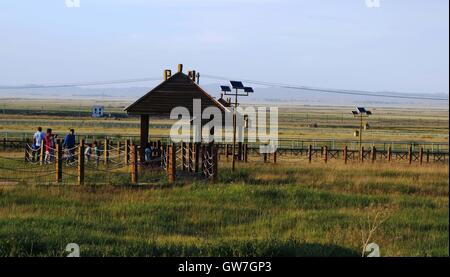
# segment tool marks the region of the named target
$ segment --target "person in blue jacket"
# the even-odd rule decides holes
[[[67,148],[68,150],[69,155],[68,158],[69,162],[73,162],[75,159],[75,133],[74,129],[70,129],[69,133],[67,134],[66,135],[62,146],[64,147],[62,148]]]

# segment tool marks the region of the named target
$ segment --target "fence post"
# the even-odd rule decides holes
[[[104,142],[104,160],[105,164],[108,164],[109,154],[108,150],[109,148],[109,143],[108,139],[105,139]]]
[[[188,168],[189,166],[188,170],[189,172],[193,172],[193,143],[191,142],[189,142],[188,157],[189,161],[188,159]]]
[[[238,156],[237,160],[240,161],[242,161],[242,146],[243,146],[242,142],[238,142]]]
[[[360,160],[362,164],[364,161],[364,146],[361,146],[360,151]]]
[[[62,147],[60,142],[58,141],[56,145],[56,159],[55,163],[56,167],[56,180],[57,182],[61,182],[62,180]]]
[[[41,145],[39,150],[40,152],[39,161],[40,159],[40,165],[43,165],[44,164],[44,160],[45,150],[44,152],[45,145],[44,147],[44,143],[42,140]]]
[[[131,146],[131,157],[130,161],[131,169],[131,182],[134,184],[138,183],[138,166],[137,161],[138,163],[137,156],[137,146],[133,144]]]
[[[426,162],[429,163],[430,161],[430,153],[429,149],[427,149],[427,153]]]
[[[198,173],[199,171],[199,165],[200,155],[200,151],[201,143],[196,142],[195,145],[195,172]]]
[[[227,144],[225,146],[226,158],[227,162],[229,159],[229,144]]]
[[[371,156],[372,160],[372,163],[374,163],[376,159],[376,147],[374,146],[372,146],[372,158]]]
[[[121,152],[120,150],[121,144],[120,140],[118,140],[117,143],[117,159],[120,160],[120,156]]]
[[[186,169],[186,143],[184,142],[181,143],[182,151],[182,170],[185,171]]]
[[[172,142],[171,146],[169,143],[167,146],[167,151],[166,160],[167,158],[166,165],[166,173],[167,179],[169,183],[173,183],[175,181],[176,173],[176,144]]]
[[[265,153],[267,152],[263,153],[263,157],[264,163],[267,163],[268,157],[267,158],[267,153]]]
[[[78,163],[78,185],[83,185],[84,183],[84,168],[85,164],[84,153],[84,139],[80,139],[79,144]]]
[[[327,146],[323,146],[323,152],[324,162],[327,163],[328,159],[328,148]]]
[[[206,178],[205,170],[204,165],[205,167],[205,155],[206,147],[205,145],[201,145],[201,168],[202,176],[203,174]]]
[[[124,159],[125,165],[128,165],[129,163],[129,140],[127,139],[125,140],[124,151]]]
[[[244,162],[247,163],[248,161],[248,145],[246,142],[244,145]]]
[[[388,153],[387,154],[388,158],[388,162],[391,162],[392,156],[392,148],[390,145],[388,148]]]
[[[424,164],[423,163],[423,158],[424,152],[423,145],[420,149],[420,165]]]
[[[412,162],[412,145],[409,145],[408,148],[408,163],[411,164]]]
[[[277,150],[275,149],[273,153],[273,162],[276,163],[277,161]]]
[[[28,162],[29,158],[28,146],[26,143],[24,150],[25,148],[25,162]],[[32,149],[31,151],[33,151]]]
[[[310,144],[308,148],[308,158],[310,164],[312,161],[312,145]]]
[[[211,148],[212,152],[213,160],[213,176],[212,178],[213,182],[217,182],[218,178],[218,149],[216,145],[214,143]]]
[[[347,145],[346,146],[345,144],[343,153],[344,157],[344,163],[347,164]]]

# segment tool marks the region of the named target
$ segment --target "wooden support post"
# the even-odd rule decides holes
[[[248,145],[246,142],[244,145],[244,162],[247,163],[248,161]]]
[[[229,144],[225,144],[226,159],[228,162],[229,158],[229,153],[230,149]]]
[[[389,145],[387,154],[388,158],[388,162],[391,162],[392,158],[392,147],[390,146]]]
[[[243,146],[242,142],[238,142],[238,160],[240,161],[244,160],[242,158],[242,151],[243,153],[242,149],[243,147],[241,146]]]
[[[201,145],[201,168],[200,166],[202,174],[203,175],[206,177],[205,172],[205,167],[204,169],[205,163],[205,155],[206,147],[205,145]]]
[[[141,162],[144,162],[145,160],[145,149],[147,145],[148,141],[149,127],[149,115],[141,115],[140,118],[140,146],[139,157]]]
[[[129,164],[130,156],[130,151],[129,146],[130,148],[129,141],[128,139],[125,140],[124,149],[124,159],[125,165],[128,165]]]
[[[201,143],[197,143],[199,142],[195,143],[195,172],[197,173],[199,172],[199,168],[202,168],[201,167],[201,166],[199,167],[200,157],[201,152],[200,154]]]
[[[109,161],[109,141],[110,140],[106,139],[104,141],[104,147],[103,151],[104,157],[104,161],[105,165],[107,165]]]
[[[121,143],[119,139],[117,142],[117,156],[118,158],[116,159],[120,160],[120,156],[121,152],[120,150],[121,146]]]
[[[429,149],[427,149],[427,153],[426,156],[427,154],[426,158],[426,162],[429,163],[430,161],[430,153]]]
[[[422,146],[420,149],[420,155],[419,153],[420,156],[419,157],[420,161],[420,165],[424,164],[423,163],[424,150]]]
[[[312,146],[311,143],[308,147],[308,160],[310,164],[312,161]]]
[[[343,153],[344,159],[344,163],[347,164],[348,157],[347,154],[348,149],[346,144],[344,147]]]
[[[273,153],[273,162],[276,163],[277,161],[277,153],[276,148]]]
[[[130,165],[131,179],[131,183],[136,184],[138,183],[138,159],[137,146],[133,144],[132,144],[130,148],[131,148],[130,155]]]
[[[263,153],[263,157],[264,163],[267,163],[268,157],[267,158],[267,153]]]
[[[191,142],[189,142],[188,157],[189,161],[188,159],[188,168],[189,166],[188,170],[189,172],[193,172],[193,143]]]
[[[325,146],[321,149],[323,149],[323,153],[324,161],[326,164],[328,160],[328,148],[329,147]]]
[[[83,185],[84,183],[85,171],[84,173],[85,163],[84,149],[85,149],[84,143],[84,139],[80,139],[79,143],[78,162],[77,174],[78,176],[78,185]]]
[[[372,163],[374,163],[376,159],[376,147],[374,146],[372,146],[371,157]]]
[[[218,178],[218,148],[217,146],[213,144],[211,147],[212,154],[213,158],[213,174],[212,178],[213,182],[217,182]]]
[[[25,148],[25,156],[24,159],[25,157],[25,162],[28,162],[29,160],[29,155],[28,146],[26,143],[24,150]],[[35,150],[30,150],[33,151]]]
[[[44,163],[45,154],[44,147],[45,149],[44,143],[42,140],[41,144],[39,152],[40,151],[39,161],[40,159],[40,165],[43,165]]]
[[[409,145],[408,148],[408,163],[411,164],[412,164],[412,145]]]
[[[56,181],[60,183],[62,180],[62,146],[60,142],[58,140],[58,143],[56,145],[56,158],[55,162],[56,168]]]
[[[184,142],[183,141],[181,145],[182,147],[182,170],[185,171],[186,171],[187,167],[186,166],[186,143]]]
[[[167,165],[166,169],[166,173],[167,179],[169,183],[173,183],[175,181],[176,177],[176,144],[172,142],[171,146],[169,143],[167,146],[167,151],[166,160],[167,158],[166,165]]]
[[[365,147],[361,146],[360,151],[360,160],[362,164],[364,161],[364,148]]]

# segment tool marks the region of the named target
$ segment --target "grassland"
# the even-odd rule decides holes
[[[448,256],[449,238],[448,165],[415,167],[404,165],[390,166],[386,164],[368,165],[343,165],[337,162],[329,164],[283,164],[272,165],[256,163],[241,166],[239,171],[233,174],[226,164],[221,165],[220,181],[217,185],[199,182],[169,185],[162,182],[157,185],[136,187],[126,186],[4,186],[0,188],[0,256],[63,256],[66,243],[73,242],[79,243],[83,256],[264,256],[268,255],[309,256],[356,256],[361,255],[363,233],[367,232],[367,225],[376,212],[383,210],[389,217],[371,239],[380,246],[381,256]]]
[[[304,160],[286,159],[280,156],[277,164],[263,164],[260,158],[252,158],[249,164],[239,164],[237,172],[232,173],[225,159],[221,159],[219,182],[215,184],[199,181],[181,181],[169,186],[161,172],[140,172],[141,185],[133,186],[126,168],[107,172],[104,166],[86,169],[86,186],[76,186],[75,168],[64,165],[62,185],[54,185],[54,165],[30,167],[23,162],[23,151],[0,153],[5,159],[0,159],[0,256],[65,256],[65,245],[72,242],[80,244],[82,256],[320,256],[361,256],[363,238],[367,236],[368,226],[378,212],[387,218],[370,240],[380,245],[381,256],[449,256],[449,164],[432,163],[421,166],[398,162],[390,164],[378,160],[375,164],[362,164],[332,160],[327,164],[317,161],[310,164]],[[69,127],[75,127],[78,134],[88,135],[129,136],[138,135],[138,118],[124,118],[120,116],[103,119],[93,119],[88,116],[90,101],[76,105],[62,101],[53,103],[11,100],[6,106],[10,110],[0,113],[0,135],[16,136],[30,135],[37,125],[53,128],[56,133],[64,134]],[[369,140],[448,142],[448,110],[376,108],[364,137]],[[349,113],[352,107],[287,107],[280,107],[280,137],[303,139],[343,139],[354,140],[353,132],[359,123]],[[169,121],[162,119],[152,119],[151,136],[167,135]],[[123,115],[124,102],[103,103],[114,114]]]
[[[6,136],[6,132],[9,137],[29,137],[34,131],[37,125],[41,125],[45,128],[50,126],[56,133],[65,134],[68,128],[74,127],[78,134],[87,136],[104,135],[112,137],[119,136],[139,136],[139,119],[135,117],[126,118],[123,108],[130,103],[115,101],[108,101],[104,102],[106,113],[112,113],[112,118],[93,119],[89,117],[91,101],[77,101],[77,105],[64,100],[52,102],[47,101],[17,100],[6,100],[4,106],[8,108],[0,111],[0,138]],[[374,114],[368,121],[370,128],[364,132],[364,140],[371,141],[381,140],[390,141],[423,141],[441,143],[448,143],[449,135],[449,116],[448,109],[406,108],[372,108]],[[359,121],[352,116],[351,111],[354,107],[287,106],[279,106],[279,138],[312,139],[330,139],[355,140],[354,130],[359,128]],[[151,136],[165,136],[169,134],[171,120],[152,118],[150,132]]]

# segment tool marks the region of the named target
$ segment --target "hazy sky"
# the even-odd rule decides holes
[[[1,0],[0,5],[0,85],[18,85],[32,83],[53,83],[155,77],[162,76],[164,67],[175,70],[177,63],[183,63],[186,69],[195,69],[205,74],[217,75],[295,84],[335,88],[375,90],[391,90],[409,92],[449,92],[449,0],[380,0],[380,8],[367,8],[365,0],[291,0],[157,0],[153,1],[133,0],[80,0],[80,8],[67,8],[64,0]]]

